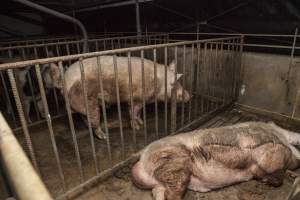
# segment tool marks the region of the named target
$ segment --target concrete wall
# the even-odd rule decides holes
[[[290,63],[290,56],[276,55],[272,54],[254,53],[245,52],[243,56],[244,70],[244,80],[245,92],[240,94],[239,99],[239,103],[262,108],[273,112],[277,112],[288,115],[292,113],[293,106],[295,101],[296,92],[300,84],[300,63],[293,62],[289,79],[289,81],[286,81],[287,74]],[[296,116],[300,116],[299,102],[297,108]],[[295,58],[294,60],[299,60],[299,58]]]

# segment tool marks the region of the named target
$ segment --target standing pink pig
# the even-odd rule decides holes
[[[103,86],[103,94],[100,93],[100,89],[98,87],[98,77],[97,58],[95,57],[86,59],[82,61],[84,67],[86,86],[87,86],[88,106],[90,114],[91,124],[98,138],[105,139],[106,137],[100,126],[100,114],[99,103],[102,102],[98,99],[103,97],[106,105],[111,105],[117,103],[116,85],[115,76],[113,56],[100,56],[101,74]],[[141,118],[141,111],[143,103],[142,86],[142,59],[137,57],[131,57],[132,86],[133,108],[133,113],[131,113],[131,106],[129,80],[128,61],[128,57],[116,57],[118,80],[120,102],[126,102],[128,103],[131,120],[132,128],[139,129],[143,122]],[[164,101],[165,97],[165,66],[157,63],[157,86],[155,90],[154,62],[146,59],[144,59],[144,73],[145,101],[148,103],[154,102],[156,94],[158,101]],[[65,73],[65,77],[66,91],[69,97],[72,109],[86,116],[86,111],[83,91],[82,86],[80,67],[80,63],[76,62],[67,69]],[[177,102],[189,101],[191,95],[185,90],[184,90],[178,81],[174,82],[175,78],[175,64],[173,61],[167,68],[167,96],[170,100],[172,88],[176,86],[176,94]],[[176,81],[183,75],[181,74],[177,74]]]

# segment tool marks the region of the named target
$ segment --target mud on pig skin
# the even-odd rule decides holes
[[[82,61],[84,67],[86,86],[87,86],[88,106],[90,114],[91,124],[94,129],[97,136],[102,139],[107,138],[100,128],[100,115],[99,104],[103,95],[103,97],[106,104],[107,105],[117,104],[117,99],[115,75],[114,63],[113,56],[101,56],[100,59],[101,75],[103,90],[103,94],[100,91],[98,79],[98,75],[97,58],[95,57],[86,59]],[[132,128],[139,129],[143,122],[141,118],[141,110],[143,106],[142,64],[142,59],[137,57],[131,57],[132,88],[133,106],[133,113],[131,110],[130,88],[129,79],[128,57],[117,57],[116,55],[117,74],[120,102],[128,102],[128,108],[131,118],[131,124]],[[145,103],[152,103],[155,99],[155,94],[159,102],[165,100],[165,66],[156,62],[157,70],[156,89],[155,85],[154,62],[150,60],[144,59],[144,73]],[[72,109],[86,116],[86,111],[83,91],[82,86],[80,67],[80,62],[75,62],[65,71],[65,81],[66,91],[69,97]],[[174,80],[179,78],[183,75],[178,73],[175,79],[175,64],[173,61],[167,68],[167,98],[170,99],[172,88],[177,87],[176,94],[177,102],[188,101],[191,97],[189,93],[183,89],[179,82]]]
[[[300,145],[300,134],[286,130],[272,123],[254,122],[248,122],[235,125],[210,129],[198,130],[173,136],[167,137],[152,143],[144,149],[139,161],[135,164],[132,170],[133,177],[133,181],[137,187],[144,189],[152,189],[154,200],[180,200],[187,189],[200,192],[205,192],[253,179],[275,186],[280,186],[283,181],[285,170],[298,168],[300,164],[300,153],[293,145]]]

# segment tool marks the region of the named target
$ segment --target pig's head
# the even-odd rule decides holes
[[[188,91],[185,90],[179,82],[179,81],[183,74],[178,73],[176,76],[176,81],[175,78],[175,63],[173,60],[169,65],[167,69],[167,95],[168,99],[171,99],[173,90],[176,88],[176,96],[177,102],[186,102],[190,100],[191,96]],[[165,97],[165,87],[163,86],[158,96],[159,99],[163,101]]]
[[[50,63],[45,70],[44,75],[44,79],[46,88],[50,88],[54,87],[60,89],[62,88],[62,81],[59,68],[55,63]]]

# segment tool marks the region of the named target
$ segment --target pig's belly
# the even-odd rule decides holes
[[[243,182],[251,180],[253,176],[250,171],[251,170],[243,169],[244,170],[236,169],[232,169],[224,167],[218,166],[203,166],[198,172],[191,176],[191,179],[188,188],[191,190],[199,192],[207,192],[216,189],[235,184],[236,183]]]

